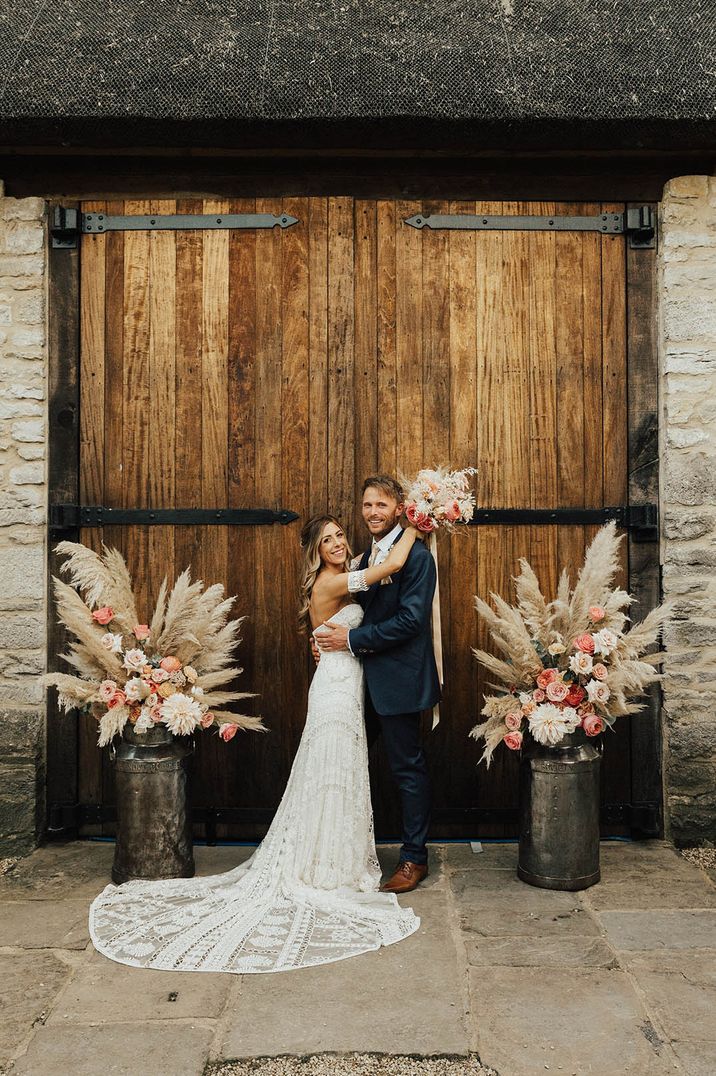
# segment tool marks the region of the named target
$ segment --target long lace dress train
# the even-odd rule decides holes
[[[348,958],[401,940],[417,930],[421,920],[409,909],[401,909],[395,895],[378,892],[380,872],[375,850],[363,708],[363,674],[360,662],[347,652],[324,653],[310,686],[306,724],[284,794],[266,837],[247,861],[227,873],[201,878],[127,882],[120,886],[108,885],[90,908],[90,934],[96,949],[113,960],[133,966],[175,971],[272,972],[312,966]],[[348,604],[331,619],[355,628],[363,615],[359,605]]]

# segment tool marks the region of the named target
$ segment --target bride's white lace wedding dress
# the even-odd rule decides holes
[[[323,653],[310,687],[306,724],[285,791],[267,836],[246,862],[224,874],[190,879],[127,882],[120,886],[108,885],[90,907],[90,935],[97,950],[113,960],[133,966],[176,971],[273,972],[323,964],[354,956],[400,940],[417,931],[420,921],[410,909],[401,909],[395,895],[378,891],[380,872],[375,850],[363,710],[363,673],[360,661],[347,652]],[[356,604],[347,604],[331,619],[353,628],[360,624],[363,610]]]

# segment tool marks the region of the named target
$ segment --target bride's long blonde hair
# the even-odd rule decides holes
[[[313,516],[304,526],[301,532],[300,541],[303,555],[301,564],[300,581],[299,611],[298,615],[299,627],[302,632],[310,632],[309,609],[313,587],[323,563],[319,553],[319,547],[326,524],[333,523],[345,532],[343,526],[335,516],[328,514]],[[353,555],[346,536],[345,542],[346,550],[346,560],[343,571],[348,571],[348,565]]]

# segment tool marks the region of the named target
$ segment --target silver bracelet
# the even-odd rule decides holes
[[[348,573],[348,589],[349,593],[354,593],[360,591],[365,591],[369,590],[369,585],[366,581],[366,570],[356,570]]]

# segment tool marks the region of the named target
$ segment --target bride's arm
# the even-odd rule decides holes
[[[344,596],[353,590],[364,589],[401,570],[405,563],[419,532],[411,525],[404,529],[402,536],[391,548],[385,561],[379,565],[372,566],[361,571],[344,573],[332,577],[323,576],[320,585],[322,594],[331,599]]]

